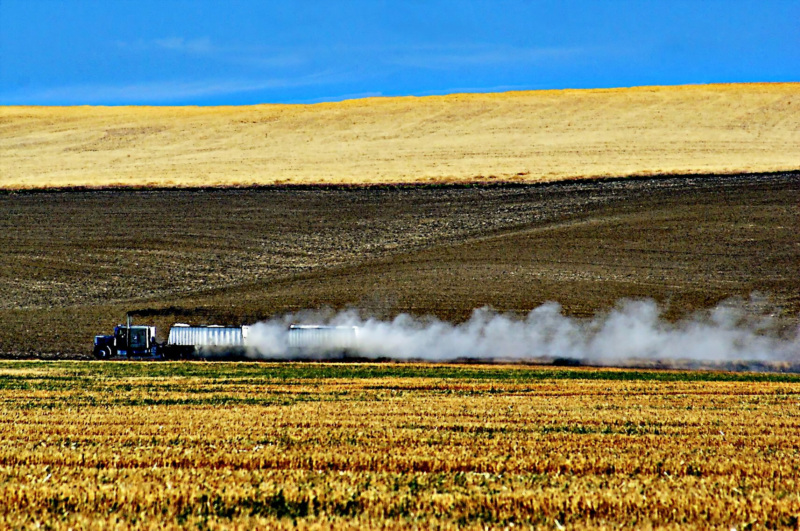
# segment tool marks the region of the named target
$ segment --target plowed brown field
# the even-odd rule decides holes
[[[525,313],[550,299],[560,302],[568,314],[585,316],[610,307],[623,297],[653,297],[667,306],[671,317],[685,315],[729,297],[748,298],[753,291],[763,293],[776,317],[796,326],[800,312],[800,235],[800,179],[797,174],[653,179],[486,188],[376,188],[106,191],[0,194],[0,352],[9,355],[89,355],[93,335],[110,331],[132,309],[158,314],[140,319],[157,324],[163,333],[175,322],[242,324],[301,309],[356,307],[384,319],[405,312],[457,321],[467,318],[473,309],[488,304],[502,311]]]

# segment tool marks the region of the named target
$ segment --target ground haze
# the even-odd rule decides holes
[[[0,188],[95,186],[193,186],[292,183],[376,183],[510,181],[534,182],[605,176],[702,173],[744,173],[800,169],[800,83],[627,88],[623,89],[542,91],[424,97],[376,98],[312,105],[270,105],[225,107],[0,107],[0,150],[3,155]]]

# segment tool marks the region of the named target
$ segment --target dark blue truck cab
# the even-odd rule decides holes
[[[114,357],[138,358],[159,356],[159,346],[155,340],[155,326],[148,326],[117,325],[114,329],[114,335],[95,335],[93,352],[95,357],[99,359],[108,359]]]

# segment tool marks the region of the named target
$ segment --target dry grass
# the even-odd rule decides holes
[[[266,105],[239,107],[0,107],[0,188],[130,185],[189,186],[289,183],[359,183],[511,181],[546,181],[572,178],[658,174],[767,172],[800,168],[800,83],[746,84],[594,90],[537,91],[496,94],[464,94],[436,97],[377,98],[311,105]]]
[[[7,377],[0,381],[0,526],[93,529],[194,527],[231,529],[502,528],[531,526],[581,528],[796,528],[800,519],[800,380],[799,376],[541,369],[510,367],[384,365],[2,362]]]

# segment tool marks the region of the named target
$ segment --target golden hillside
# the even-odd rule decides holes
[[[25,188],[60,186],[154,185],[173,186],[269,184],[274,183],[377,183],[511,180],[544,181],[571,178],[679,173],[717,173],[774,171],[800,169],[800,83],[646,87],[625,89],[541,91],[425,97],[374,98],[312,105],[267,105],[226,107],[0,107],[0,188]]]

